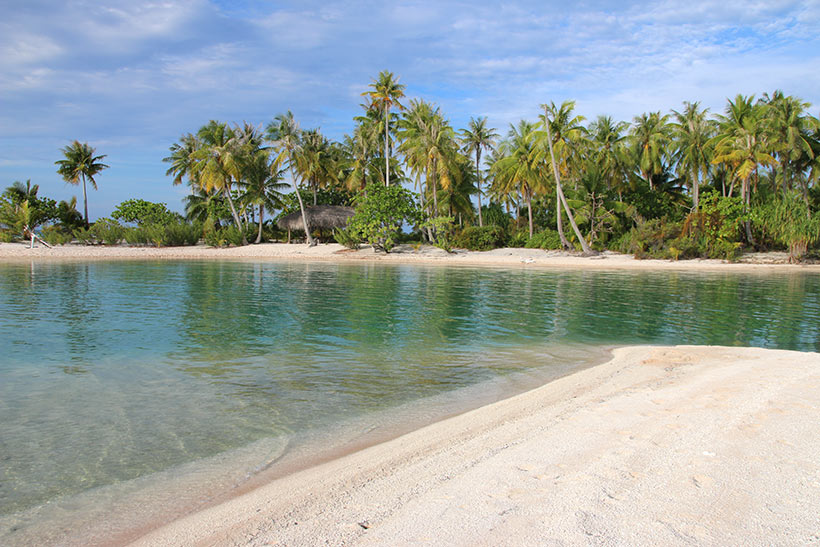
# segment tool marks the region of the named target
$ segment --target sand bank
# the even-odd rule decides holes
[[[733,545],[810,544],[820,541],[820,433],[820,358],[819,354],[742,348],[674,346],[617,348],[611,362],[569,375],[537,389],[434,424],[398,438],[269,483],[242,496],[174,522],[139,539],[136,545],[344,545],[549,545],[578,544]]]
[[[370,246],[354,251],[337,244],[323,244],[313,247],[302,244],[269,243],[230,248],[213,248],[202,245],[187,247],[159,248],[149,247],[64,245],[48,249],[40,243],[32,249],[25,243],[0,243],[0,261],[55,260],[182,259],[334,261],[338,262],[423,263],[434,264],[531,268],[536,267],[551,267],[575,269],[638,269],[699,270],[820,271],[820,265],[789,265],[787,253],[766,253],[746,255],[740,263],[730,263],[720,260],[635,260],[633,256],[610,252],[585,257],[577,253],[519,248],[496,249],[484,252],[459,250],[449,253],[432,246],[401,245],[389,253],[376,253]]]

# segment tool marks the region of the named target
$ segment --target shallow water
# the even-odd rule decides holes
[[[500,397],[572,368],[600,361],[602,346],[640,343],[746,345],[808,351],[820,351],[820,276],[800,273],[761,274],[470,269],[406,265],[296,263],[131,261],[123,262],[0,264],[0,538],[15,539],[15,534],[35,520],[70,514],[78,506],[87,512],[129,496],[141,501],[149,490],[161,496],[161,484],[195,478],[180,487],[194,504],[204,494],[194,487],[202,473],[214,484],[211,493],[234,485],[319,437],[345,434],[350,442],[376,427],[391,431],[397,422],[395,408],[409,408],[402,420],[419,423],[468,406],[495,389]]]

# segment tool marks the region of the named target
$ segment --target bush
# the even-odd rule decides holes
[[[806,204],[798,194],[794,193],[788,195],[775,198],[757,208],[751,216],[756,228],[771,237],[776,243],[788,248],[790,262],[799,262],[806,254],[809,248],[820,239],[820,217],[816,214],[812,217]]]
[[[536,248],[546,250],[554,250],[563,248],[559,232],[551,229],[547,229],[535,234],[525,245],[526,248]]]
[[[89,228],[82,227],[74,230],[73,233],[74,238],[80,242],[87,245],[91,245],[96,243],[96,239],[93,233]]]
[[[360,245],[360,242],[356,236],[352,234],[346,229],[334,229],[333,233],[335,241],[349,249],[359,249]]]
[[[4,230],[0,230],[0,243],[9,243],[13,241],[14,241],[14,234],[9,231]]]
[[[454,218],[449,216],[438,216],[427,220],[422,223],[420,227],[423,231],[427,231],[432,234],[433,238],[432,244],[450,253],[453,245]]]
[[[129,199],[118,204],[111,215],[113,219],[129,223],[135,223],[140,226],[155,224],[168,224],[176,221],[176,214],[168,210],[165,203],[155,203],[140,199]]]
[[[463,229],[456,237],[453,246],[470,250],[481,251],[485,251],[505,246],[505,236],[504,229],[500,226],[492,224],[483,227],[473,226],[469,226]]]
[[[56,226],[47,226],[42,229],[41,235],[44,241],[51,245],[63,245],[69,243],[73,240],[73,236],[71,233],[67,232]]]
[[[371,245],[377,250],[388,252],[395,244],[404,223],[415,224],[419,221],[419,213],[414,200],[414,194],[408,190],[398,185],[386,187],[380,184],[375,183],[367,186],[366,192],[358,195],[356,201],[357,205],[356,212],[349,220],[347,229],[352,236]]]
[[[525,247],[530,238],[527,230],[519,230],[510,235],[507,242],[507,246],[513,248],[518,248]]]
[[[679,237],[681,233],[681,224],[676,222],[670,222],[665,219],[653,219],[638,224],[618,240],[616,250],[623,253],[634,255],[636,259],[649,258],[674,258],[666,246],[667,242]]]
[[[125,232],[125,228],[116,221],[108,218],[99,218],[90,229],[91,234],[96,241],[108,245],[117,245],[124,238]]]
[[[204,240],[207,245],[214,247],[241,246],[242,244],[242,233],[237,229],[235,225],[230,225],[218,229],[208,230],[204,232]],[[245,235],[246,239],[251,235],[247,232]]]

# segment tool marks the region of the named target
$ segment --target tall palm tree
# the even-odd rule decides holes
[[[302,132],[291,111],[277,115],[267,127],[267,139],[272,142],[277,153],[276,162],[281,165],[288,164],[291,174],[292,181],[300,208],[306,239],[309,246],[313,246],[317,244],[312,237],[303,202],[299,189],[297,174],[297,167],[301,150],[301,136]]]
[[[390,152],[389,139],[390,111],[393,106],[403,109],[399,101],[404,95],[404,90],[406,86],[398,83],[398,78],[394,76],[392,72],[384,70],[379,73],[378,77],[369,85],[372,89],[361,94],[370,97],[372,106],[379,109],[383,112],[384,128],[385,134],[384,138],[385,160],[385,185],[389,187],[390,177]]]
[[[87,228],[89,224],[86,183],[88,180],[96,191],[97,185],[94,177],[109,166],[100,162],[106,155],[95,155],[96,149],[86,144],[75,140],[69,145],[61,149],[66,159],[56,161],[55,164],[59,166],[57,172],[67,182],[76,186],[82,181],[84,204],[84,220]]]
[[[564,168],[565,172],[569,172],[569,158],[574,148],[577,148],[576,142],[581,139],[583,131],[580,125],[584,118],[580,116],[573,116],[574,101],[564,101],[559,108],[553,103],[541,105],[545,112],[540,121],[546,130],[546,137],[553,174],[555,178],[557,199],[557,208],[556,212],[559,234],[565,247],[568,246],[561,223],[561,207],[562,205],[584,253],[592,253],[586,240],[581,234],[562,188],[559,165]]]
[[[699,102],[692,103],[685,101],[683,112],[673,111],[676,122],[672,124],[672,131],[675,138],[676,156],[679,174],[683,177],[691,176],[691,184],[693,204],[693,208],[697,210],[699,203],[700,174],[706,175],[711,164],[712,148],[710,143],[715,131],[715,124],[707,117],[708,109],[699,109]]]
[[[471,118],[468,128],[462,130],[462,142],[465,148],[471,152],[475,151],[475,168],[477,188],[479,226],[483,227],[483,220],[481,208],[482,184],[480,166],[481,155],[482,149],[487,150],[491,150],[495,140],[499,135],[495,132],[495,128],[487,128],[487,117],[480,118]]]
[[[225,123],[212,120],[198,131],[197,136],[203,145],[193,155],[195,162],[192,167],[193,179],[201,187],[208,191],[221,192],[228,202],[235,225],[242,235],[242,243],[247,244],[242,223],[239,217],[232,195],[233,185],[241,180],[241,169],[240,164],[242,152],[242,141],[237,138],[236,132]]]
[[[667,153],[667,146],[669,142],[669,115],[661,116],[660,112],[651,112],[642,114],[634,118],[631,134],[636,153],[639,169],[642,177],[648,184],[653,190],[652,174],[662,174]]]
[[[600,174],[603,178],[609,190],[614,190],[621,196],[627,182],[627,166],[626,151],[624,146],[626,139],[625,134],[629,125],[624,121],[616,122],[610,116],[599,115],[596,120],[590,123],[587,130],[588,140],[590,147],[590,155],[594,157],[596,162],[600,168]]]
[[[497,191],[505,193],[520,191],[528,207],[528,221],[529,237],[533,237],[534,229],[532,210],[532,200],[536,193],[544,193],[546,186],[546,180],[543,172],[533,160],[534,143],[531,135],[535,129],[535,125],[522,119],[516,127],[511,124],[507,139],[503,144],[505,151],[502,156],[492,165],[491,170],[494,175],[494,182],[497,186]]]
[[[760,166],[772,166],[776,164],[776,160],[769,152],[767,128],[763,115],[763,105],[753,103],[753,96],[746,97],[739,94],[734,101],[728,101],[724,116],[719,116],[720,128],[718,135],[714,138],[715,144],[715,154],[712,162],[716,164],[724,164],[731,170],[733,179],[741,181],[741,195],[745,212],[751,207],[751,190],[750,179]],[[755,244],[748,219],[745,223],[748,243]]]
[[[243,170],[245,185],[243,194],[241,198],[244,203],[253,206],[257,206],[259,211],[258,222],[258,231],[255,243],[261,243],[262,237],[265,209],[272,210],[281,206],[283,195],[280,191],[288,185],[279,181],[283,179],[283,172],[275,158],[271,158],[271,151],[267,149],[257,149],[243,160]]]
[[[810,103],[804,102],[798,98],[784,95],[783,91],[777,90],[771,96],[764,94],[762,101],[767,107],[765,114],[769,127],[772,148],[776,155],[781,167],[781,183],[784,194],[792,185],[792,176],[797,170],[797,166],[802,163],[809,163],[815,157],[811,144],[811,130],[818,129],[818,121],[807,113]],[[808,193],[807,188],[804,184],[803,190],[804,198],[808,204]]]

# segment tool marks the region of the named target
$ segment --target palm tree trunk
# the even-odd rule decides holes
[[[385,186],[389,186],[389,178],[390,174],[389,169],[389,109],[385,104],[385,121],[384,119],[385,127]]]
[[[743,207],[744,213],[748,213],[750,208],[750,198],[751,190],[748,178],[747,176],[742,182],[741,190]],[[750,228],[750,220],[747,218],[744,222],[747,240],[752,245],[756,244]]]
[[[310,233],[310,230],[305,211],[305,208],[299,190],[294,171],[291,167],[291,173],[295,190],[300,208],[304,228],[306,236],[306,241],[311,247],[316,245]]]
[[[698,170],[693,168],[693,205],[695,210],[697,210],[699,205],[699,183]]]
[[[255,243],[257,244],[261,243],[262,239],[263,226],[264,216],[264,205],[260,203],[259,214],[259,228],[257,236]]]
[[[571,246],[564,233],[563,228],[563,214],[560,196],[558,192],[558,188],[556,185],[556,209],[557,229],[562,245],[565,250],[570,250]]]
[[[480,162],[480,147],[476,147],[476,170],[477,176],[478,198],[478,207],[479,227],[483,227],[482,209],[481,196],[481,187]]]
[[[583,252],[587,254],[592,252],[586,241],[582,236],[578,228],[573,215],[564,196],[561,186],[560,177],[555,159],[551,136],[551,131],[548,118],[545,124],[547,128],[548,136],[548,142],[556,184],[557,191],[560,202],[563,203],[565,209],[570,223],[582,247]]]
[[[88,229],[90,225],[89,220],[87,202],[86,177],[82,174],[83,183],[83,187],[84,209],[84,213],[85,225]]]
[[[229,184],[223,188],[223,193],[226,197],[228,201],[233,218],[237,228],[240,231],[242,244],[247,246],[247,241],[245,237],[244,230],[233,202],[229,188]]]
[[[529,237],[532,238],[534,233],[533,224],[533,220],[531,200],[531,194],[528,188],[524,191],[524,196],[527,203],[528,209],[528,219]]]

